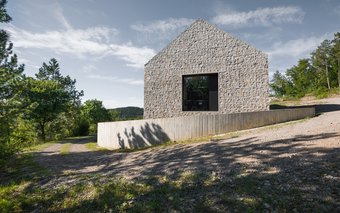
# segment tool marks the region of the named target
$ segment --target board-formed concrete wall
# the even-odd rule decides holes
[[[309,117],[315,116],[315,108],[300,108],[296,109],[286,109],[265,111],[214,115],[200,115],[159,119],[153,119],[126,121],[114,122],[104,122],[98,124],[98,145],[104,147],[112,149],[129,148],[137,148],[159,144],[169,141],[177,141],[208,136],[257,127]]]
[[[203,20],[197,20],[186,30],[161,51],[145,65],[144,78],[144,119],[155,118],[164,118],[182,116],[208,114],[221,114],[269,110],[268,85],[268,68],[267,55]],[[182,111],[182,75],[203,74],[205,73],[218,73],[218,111],[201,111],[197,112],[189,111]]]

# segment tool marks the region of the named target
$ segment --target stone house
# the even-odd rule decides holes
[[[261,111],[269,110],[269,104],[268,65],[267,55],[244,42],[234,37],[213,25],[203,20],[197,20],[155,56],[145,65],[144,82],[144,119],[161,118],[194,115],[205,114],[222,114],[242,112]]]

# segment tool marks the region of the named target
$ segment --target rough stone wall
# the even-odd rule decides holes
[[[161,51],[145,65],[144,82],[144,119],[161,118],[182,116],[200,114],[223,114],[240,112],[263,111],[269,109],[268,65],[267,56],[249,45],[232,36],[220,29],[202,20],[197,20],[186,30]],[[205,73],[218,73],[218,111],[182,111],[182,75],[203,74]]]

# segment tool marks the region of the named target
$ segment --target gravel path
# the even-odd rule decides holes
[[[280,177],[295,178],[291,180],[297,184],[304,182],[306,177],[328,177],[318,179],[316,185],[322,187],[329,180],[330,191],[335,184],[340,182],[340,98],[332,98],[319,101],[310,101],[306,104],[317,104],[317,108],[321,115],[302,122],[297,122],[290,124],[254,129],[242,134],[236,138],[191,144],[177,144],[172,146],[147,149],[142,151],[127,153],[120,153],[109,151],[95,151],[87,150],[84,144],[90,140],[84,139],[64,142],[72,144],[69,154],[58,154],[62,144],[55,144],[37,153],[39,163],[50,170],[53,175],[50,180],[46,182],[46,186],[77,181],[80,181],[84,174],[100,175],[102,177],[117,177],[122,176],[128,179],[141,179],[156,175],[171,175],[179,171],[188,170],[201,171],[211,173],[225,174],[230,172],[237,171],[244,167],[248,170],[258,172],[270,168],[270,172],[280,173]],[[335,186],[339,188],[335,193],[340,193],[340,186]],[[335,196],[340,197],[340,194]]]

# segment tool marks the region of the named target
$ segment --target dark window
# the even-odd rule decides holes
[[[218,111],[218,74],[206,74],[202,75],[193,75],[183,76],[182,80],[183,96],[183,108],[182,106],[183,111]]]

